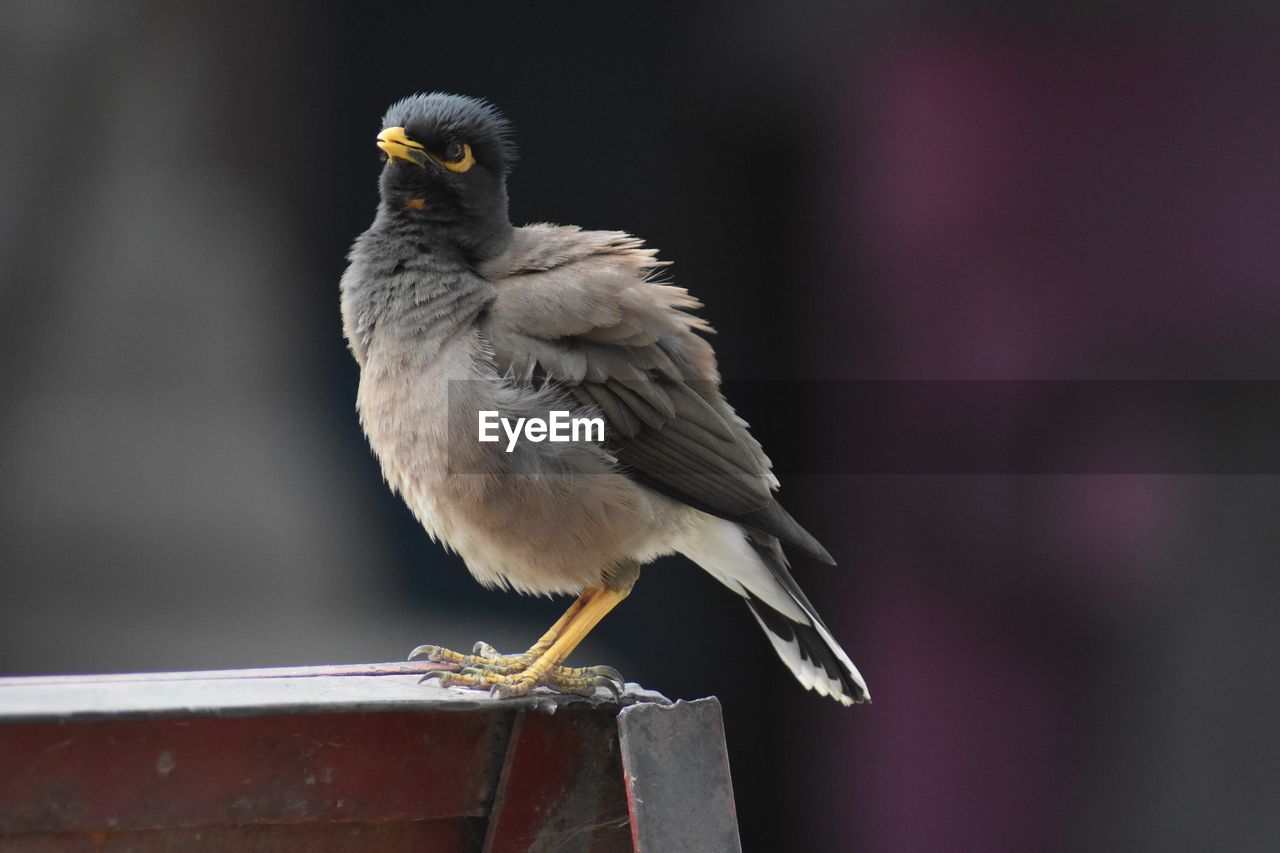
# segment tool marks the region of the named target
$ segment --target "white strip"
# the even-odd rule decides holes
[[[748,541],[744,532],[738,525],[723,519],[698,512],[698,518],[691,536],[677,546],[678,550],[730,589],[741,596],[745,590],[794,621],[809,622],[801,607],[773,576],[769,568]]]

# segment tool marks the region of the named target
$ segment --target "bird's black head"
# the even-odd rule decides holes
[[[505,178],[515,157],[509,123],[496,108],[484,101],[449,93],[414,94],[392,105],[384,115],[377,145],[388,157],[380,179],[383,214],[398,222],[427,229],[453,242],[472,255],[484,257],[500,252],[510,235]]]

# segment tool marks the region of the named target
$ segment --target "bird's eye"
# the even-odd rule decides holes
[[[447,143],[437,158],[441,165],[453,172],[460,173],[468,171],[474,164],[475,160],[469,144],[454,140]]]

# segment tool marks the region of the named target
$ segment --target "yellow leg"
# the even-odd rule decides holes
[[[434,661],[465,666],[463,672],[433,671],[423,677],[437,679],[445,686],[462,686],[490,690],[499,698],[522,696],[537,686],[543,685],[565,692],[593,694],[597,686],[605,686],[617,693],[622,689],[622,677],[610,667],[565,668],[561,664],[603,617],[625,598],[629,590],[621,591],[596,586],[586,590],[540,640],[523,655],[504,657],[463,655],[433,646],[418,647],[412,656],[425,653]],[[490,650],[483,644],[477,644],[477,649]]]
[[[477,667],[500,674],[513,674],[523,671],[552,645],[566,625],[574,618],[584,605],[595,593],[598,588],[588,588],[570,606],[551,628],[526,652],[516,655],[502,655],[487,643],[477,642],[471,655],[463,654],[437,645],[423,645],[416,648],[410,653],[409,658],[424,657],[433,662],[463,667]]]
[[[539,657],[554,644],[571,621],[577,617],[587,603],[593,599],[600,588],[588,588],[582,593],[556,622],[525,654],[533,658]]]
[[[500,698],[523,695],[543,681],[550,671],[561,666],[563,662],[599,622],[606,615],[626,597],[627,593],[601,587],[589,589],[582,594],[582,607],[568,618],[549,647],[521,673],[507,682],[500,682],[492,686],[493,693]]]

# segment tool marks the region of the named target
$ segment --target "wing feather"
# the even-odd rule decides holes
[[[711,333],[710,325],[690,312],[701,305],[683,289],[651,280],[661,263],[636,239],[620,232],[593,232],[541,224],[519,229],[509,250],[480,270],[494,283],[496,294],[481,322],[499,373],[516,381],[556,383],[566,388],[583,408],[597,411],[607,420],[606,443],[630,475],[678,501],[782,539],[829,563],[830,555],[775,502],[770,460],[719,391],[719,377],[712,348],[698,333]]]

